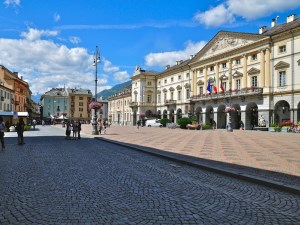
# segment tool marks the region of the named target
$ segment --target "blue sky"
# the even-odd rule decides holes
[[[12,71],[17,71],[29,84],[34,95],[39,95],[54,87],[78,87],[91,89],[94,93],[95,69],[92,65],[94,52],[97,44],[101,52],[101,62],[98,66],[98,91],[109,88],[115,85],[129,80],[133,73],[135,66],[139,65],[144,69],[149,70],[162,71],[166,65],[175,65],[176,61],[187,59],[191,54],[195,54],[212,38],[221,30],[257,33],[260,27],[264,25],[270,27],[272,17],[279,16],[278,23],[285,23],[287,15],[294,14],[300,17],[300,0],[294,0],[197,0],[85,0],[50,0],[3,0],[0,5],[0,64]]]

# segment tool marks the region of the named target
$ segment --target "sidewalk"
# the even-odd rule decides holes
[[[242,179],[254,181],[263,184],[290,191],[296,193],[300,193],[300,134],[296,133],[278,133],[259,131],[244,131],[234,130],[234,132],[226,132],[226,130],[192,130],[140,127],[140,128],[129,126],[112,126],[107,129],[107,134],[103,135],[92,135],[92,125],[82,124],[82,133],[92,137],[96,137],[102,140],[111,141],[120,144],[129,146],[137,150],[146,151],[150,153],[193,165],[229,175]]]

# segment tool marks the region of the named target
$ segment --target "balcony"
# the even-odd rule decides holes
[[[15,105],[20,105],[20,102],[19,101],[15,101]]]
[[[213,99],[211,100],[226,99],[233,98],[237,97],[243,99],[248,96],[262,95],[263,91],[263,88],[255,87],[252,87],[248,88],[244,88],[240,90],[235,90],[222,92],[215,94],[214,93],[210,94],[205,94],[193,96],[192,95],[191,100],[192,102],[201,101],[207,101]]]
[[[176,105],[176,100],[165,100],[164,104],[165,106]]]
[[[138,107],[138,102],[129,102],[129,107]]]

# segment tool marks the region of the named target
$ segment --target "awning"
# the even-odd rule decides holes
[[[0,116],[9,116],[13,117],[14,112],[12,111],[6,111],[4,112],[0,112]],[[28,117],[29,116],[28,112],[17,112],[17,115],[20,117]]]

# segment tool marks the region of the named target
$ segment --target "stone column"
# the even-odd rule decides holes
[[[259,83],[258,87],[264,87],[265,83],[265,55],[264,50],[261,50],[260,53],[260,59],[261,57],[260,66],[260,76]]]
[[[265,85],[263,86],[268,87],[272,86],[271,85],[270,80],[271,75],[270,72],[270,50],[271,49],[267,48],[265,54],[265,59],[266,63],[265,70]]]
[[[207,85],[207,66],[204,66],[203,70],[204,74],[204,87],[205,91],[204,89],[203,93],[207,94],[207,89],[206,91]]]
[[[197,89],[195,84],[197,83],[197,72],[199,71],[195,70],[196,71],[191,70],[190,72],[191,72],[190,76],[192,77],[191,83],[192,83],[191,87],[192,97],[193,95],[196,96],[197,94]]]
[[[217,92],[219,92],[219,64],[217,63],[215,64],[215,68],[216,78],[215,76],[216,84]]]
[[[243,57],[243,76],[242,81],[241,88],[246,88],[247,86],[247,57],[246,53]]]

